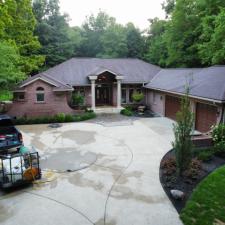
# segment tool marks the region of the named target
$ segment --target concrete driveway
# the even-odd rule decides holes
[[[171,147],[171,142],[173,138],[171,121],[165,118],[150,118],[134,120],[118,116],[118,118],[99,118],[88,122],[65,124],[59,128],[50,128],[46,125],[20,126],[19,129],[24,133],[24,142],[28,145],[33,145],[39,150],[42,160],[43,180],[29,187],[0,197],[0,224],[9,225],[86,225],[94,224],[99,225],[172,225],[181,224],[178,215],[165,194],[160,184],[159,177],[159,166],[161,158]]]

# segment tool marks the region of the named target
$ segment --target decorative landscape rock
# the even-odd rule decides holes
[[[173,198],[177,200],[183,200],[185,196],[185,193],[179,190],[170,190],[170,192]]]

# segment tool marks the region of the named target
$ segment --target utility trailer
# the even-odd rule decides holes
[[[8,154],[0,155],[0,185],[3,189],[28,183],[41,178],[41,171],[39,161],[39,156],[38,152],[32,151],[34,152],[28,152],[24,154],[18,153],[16,150],[15,152]]]
[[[32,182],[34,180],[41,178],[41,172],[39,160],[39,155],[37,151],[33,148],[29,149],[23,146],[23,141],[22,134],[13,124],[12,118],[7,115],[0,114],[0,188],[7,188],[20,185],[26,183]]]

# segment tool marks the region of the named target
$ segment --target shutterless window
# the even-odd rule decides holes
[[[36,101],[39,102],[44,102],[45,101],[45,97],[44,88],[40,87],[39,86],[36,90]]]
[[[122,94],[121,101],[122,103],[126,103],[126,89],[122,89]]]

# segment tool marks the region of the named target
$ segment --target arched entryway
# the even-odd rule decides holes
[[[116,82],[115,75],[107,71],[100,74],[98,75],[96,80],[95,97],[96,102],[96,106],[112,106],[113,104],[113,84],[117,83]]]
[[[93,73],[93,75],[90,75],[89,78],[91,82],[91,92],[92,104],[92,108],[94,111],[96,106],[112,106],[116,104],[117,108],[121,108],[121,81],[124,77],[115,73],[109,70],[100,68]],[[116,99],[116,101],[113,100]]]

